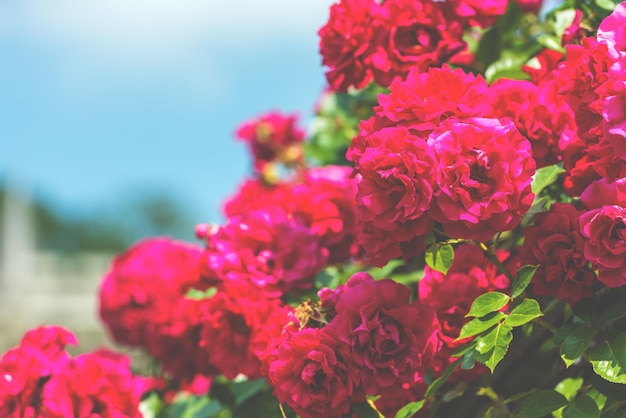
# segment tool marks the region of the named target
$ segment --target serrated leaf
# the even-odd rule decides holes
[[[512,293],[511,297],[515,298],[522,294],[529,284],[539,266],[537,265],[523,265],[518,271],[515,279],[512,286]]]
[[[560,347],[560,354],[566,366],[569,367],[574,361],[580,357],[589,346],[590,340],[594,333],[592,329],[584,327],[579,329],[574,330],[571,334],[566,337]]]
[[[613,383],[626,384],[626,334],[619,334],[611,338],[602,342],[591,350],[589,354],[590,361],[595,372],[603,378]]]
[[[396,413],[395,418],[409,418],[413,416],[417,412],[423,408],[425,400],[419,400],[421,401],[412,402],[408,404],[403,407]]]
[[[482,317],[492,312],[498,311],[504,307],[509,302],[510,298],[509,296],[500,292],[489,292],[479,296],[474,300],[468,313],[464,317]]]
[[[523,403],[520,411],[519,418],[540,418],[564,406],[569,405],[567,399],[561,394],[553,390],[544,390],[536,393],[528,397]]]
[[[520,326],[529,322],[538,317],[543,316],[543,314],[537,301],[533,299],[524,299],[521,303],[512,310],[505,320],[505,324],[513,327]]]
[[[425,256],[425,261],[428,266],[437,271],[446,274],[452,264],[454,257],[454,250],[451,244],[433,244],[426,249]]]
[[[563,343],[568,336],[572,333],[578,330],[585,328],[585,324],[580,322],[575,322],[573,323],[567,323],[563,325],[559,328],[555,334],[554,338],[555,344],[559,344]]]
[[[445,369],[441,376],[432,382],[428,387],[425,394],[425,399],[427,399],[434,395],[439,388],[444,384],[447,379],[454,371],[458,367],[462,360],[461,358],[458,358]]]
[[[560,174],[565,172],[565,170],[557,164],[548,166],[537,169],[532,181],[531,186],[532,192],[536,195],[540,193],[544,189],[555,181],[556,181]]]
[[[257,380],[237,382],[231,385],[231,392],[233,395],[235,406],[240,405],[253,396],[267,388],[268,386],[265,379],[257,379]]]
[[[463,326],[457,339],[458,340],[477,335],[490,328],[499,322],[505,317],[504,313],[500,312],[493,312],[481,318],[475,318],[470,321]]]
[[[480,354],[474,357],[479,361],[484,364],[493,372],[498,363],[503,359],[513,338],[510,325],[499,324],[486,334],[483,336],[478,338],[477,341],[476,349]]]
[[[582,395],[577,398],[573,403],[569,405],[563,410],[562,415],[563,418],[600,418],[600,412],[596,404],[593,399],[586,395]]]

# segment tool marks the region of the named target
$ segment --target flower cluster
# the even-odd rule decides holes
[[[405,385],[410,385],[420,381],[425,374],[429,362],[439,348],[437,336],[439,325],[433,310],[417,301],[410,302],[410,289],[389,279],[375,281],[366,273],[355,274],[344,286],[335,290],[325,289],[320,290],[321,305],[314,306],[306,305],[302,306],[295,322],[280,338],[274,353],[268,357],[268,378],[279,401],[286,403],[303,418],[318,416],[338,417],[349,412],[352,404],[364,401],[366,395],[394,394]]]
[[[0,415],[9,418],[31,417],[36,418],[49,418],[88,417],[98,418],[117,417],[140,418],[139,403],[142,395],[150,389],[151,383],[148,379],[135,376],[130,372],[130,359],[122,355],[104,350],[83,354],[73,358],[65,350],[66,344],[76,345],[77,341],[74,335],[61,327],[40,327],[26,333],[19,346],[5,353],[0,360]]]
[[[321,52],[324,65],[328,66],[327,79],[333,90],[345,91],[350,87],[363,88],[372,80],[383,86],[388,86],[396,79],[402,79],[412,70],[424,71],[431,67],[437,67],[453,59],[467,48],[463,35],[466,28],[473,25],[487,26],[506,11],[507,0],[474,1],[470,0],[456,0],[449,2],[406,0],[387,0],[380,2],[373,0],[343,0],[331,7],[329,20],[319,31]]]

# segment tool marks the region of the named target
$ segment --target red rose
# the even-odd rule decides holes
[[[306,328],[292,334],[278,347],[275,358],[269,365],[268,380],[274,388],[274,393],[280,403],[287,403],[301,418],[339,418],[349,411],[352,403],[362,402],[365,398],[364,394],[358,386],[358,371],[352,363],[351,356],[342,354],[338,349],[340,342],[332,330],[326,329]]]
[[[527,13],[538,13],[541,8],[543,1],[544,0],[515,0],[517,4],[520,8],[523,11]]]
[[[389,0],[382,4],[386,18],[382,21],[384,29],[379,32],[374,41],[376,50],[372,58],[375,80],[379,85],[388,86],[395,78],[404,79],[410,70],[423,72],[430,67],[439,67],[457,53],[463,50],[466,45],[463,39],[463,27],[459,22],[446,19],[440,5],[435,2],[422,2],[411,0]]]
[[[257,171],[262,171],[265,165],[279,158],[286,162],[290,162],[289,156],[283,154],[288,151],[289,147],[293,144],[304,141],[304,131],[297,126],[297,115],[284,115],[278,112],[271,112],[244,123],[236,130],[236,137],[245,142],[247,142],[254,159],[254,166]]]
[[[169,326],[171,319],[171,313],[175,306],[190,288],[199,286],[201,248],[164,238],[153,238],[142,241],[114,259],[111,269],[101,284],[99,298],[100,308],[100,316],[116,341],[122,344],[143,348],[158,358],[161,348],[160,335],[163,326]]]
[[[256,286],[269,296],[279,296],[285,292],[309,289],[312,285],[312,279],[324,266],[328,257],[328,250],[321,246],[319,237],[312,233],[300,219],[293,217],[281,207],[276,206],[257,210],[232,217],[225,226],[207,230],[205,236],[206,248],[202,256],[205,269],[215,274],[220,279],[226,281],[246,281]]]
[[[363,88],[372,80],[373,74],[371,68],[372,40],[381,29],[380,22],[380,6],[376,0],[343,0],[331,6],[329,20],[319,31],[320,41],[320,50],[323,65],[328,67],[326,74],[327,80],[334,90],[344,92],[350,87]]]
[[[465,317],[469,310],[474,299],[484,293],[492,291],[506,292],[510,285],[509,280],[486,256],[476,245],[468,244],[461,244],[455,250],[454,261],[445,275],[426,266],[424,272],[424,276],[418,284],[418,293],[420,302],[433,308],[441,325],[441,330],[438,336],[443,344],[442,349],[437,352],[434,360],[429,365],[438,376],[452,361],[450,355],[454,349],[469,341],[469,339],[457,341],[462,326],[471,319]],[[478,366],[470,371],[458,371],[452,376],[452,380],[472,380],[488,369]],[[516,270],[515,260],[507,261],[509,254],[505,251],[499,251],[498,258],[511,270]]]
[[[76,337],[68,331],[57,326],[41,327],[27,332],[21,341],[19,346],[10,350],[4,354],[0,360],[0,416],[11,418],[34,417],[39,416],[42,398],[42,382],[63,370],[71,359],[69,354],[65,350],[66,344],[77,345]]]
[[[626,284],[626,206],[610,205],[584,213],[580,218],[580,224],[581,232],[586,239],[584,250],[585,257],[599,270],[598,279],[608,287],[613,288]]]
[[[483,241],[489,240],[495,233],[515,228],[532,203],[534,196],[531,190],[531,177],[535,172],[535,163],[531,155],[529,142],[519,132],[511,121],[485,118],[473,118],[464,120],[447,119],[429,136],[428,143],[436,155],[436,181],[439,186],[429,213],[436,220],[442,224],[444,229],[450,236]]]
[[[581,299],[592,295],[592,288],[595,281],[595,274],[588,266],[588,262],[583,253],[585,240],[580,233],[579,218],[583,212],[578,210],[570,204],[552,203],[549,212],[544,212],[537,215],[534,220],[534,225],[524,229],[525,243],[520,249],[520,255],[524,264],[538,264],[539,266],[532,281],[532,289],[535,294],[553,296],[561,300],[565,300],[571,305]]]
[[[364,281],[359,277],[359,282],[342,293],[335,307],[337,315],[327,327],[336,331],[339,339],[344,344],[338,348],[345,356],[350,356],[359,369],[360,380],[365,393],[375,395],[396,390],[404,383],[411,384],[423,375],[427,362],[438,348],[438,344],[436,336],[439,326],[434,313],[430,308],[417,302],[409,303],[410,290],[405,286],[388,279],[372,282]]]
[[[133,376],[130,370],[130,359],[125,356],[104,350],[96,352],[84,354],[72,359],[63,370],[54,374],[44,386],[42,399],[43,409],[42,416],[47,418],[86,417],[98,418],[115,417],[142,418],[139,408],[141,397],[147,388],[147,380]]]
[[[389,260],[389,256],[397,257],[402,256],[406,259],[418,254],[425,249],[425,244],[415,246],[408,251],[401,247],[402,243],[412,242],[417,237],[424,237],[429,231],[433,221],[427,214],[433,194],[433,185],[435,181],[433,167],[435,163],[423,138],[412,136],[406,128],[385,128],[372,134],[368,140],[370,145],[360,158],[357,170],[361,177],[358,183],[357,210],[359,221],[364,227],[358,242],[375,265],[383,266]],[[380,250],[376,237],[391,239],[393,249],[388,252]]]

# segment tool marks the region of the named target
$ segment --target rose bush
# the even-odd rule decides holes
[[[297,116],[272,111],[244,123],[235,133],[252,154],[252,175],[222,207],[226,220],[220,225],[200,224],[195,228],[201,247],[164,238],[145,239],[114,259],[100,287],[100,316],[117,343],[141,349],[156,362],[145,378],[131,374],[128,358],[103,350],[72,357],[64,346],[77,343],[72,333],[57,327],[34,329],[0,359],[0,415],[10,417],[206,417],[337,417],[590,417],[613,418],[626,416],[626,145],[626,76],[626,2],[567,0],[551,11],[549,2],[513,0],[474,1],[340,0],[331,7],[327,23],[319,30],[320,49],[328,83],[317,106],[310,133],[297,126]]]

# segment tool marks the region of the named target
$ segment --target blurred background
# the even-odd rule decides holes
[[[143,237],[165,234],[193,242],[194,225],[201,222],[222,222],[220,206],[249,172],[250,162],[242,143],[234,141],[233,132],[239,123],[268,110],[298,111],[305,126],[324,84],[316,32],[326,21],[331,0],[232,0],[226,3],[213,0],[111,0],[103,1],[59,0],[52,2],[25,0],[18,2],[0,2],[0,222],[0,351],[16,345],[25,331],[40,324],[61,324],[77,334],[84,352],[107,341],[97,318],[97,287],[113,256]]]

